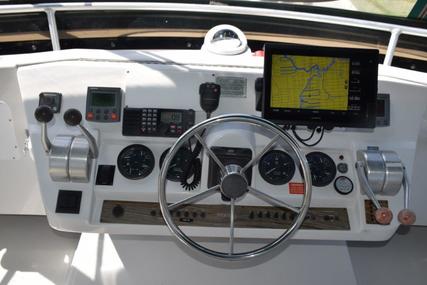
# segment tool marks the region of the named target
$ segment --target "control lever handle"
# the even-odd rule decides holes
[[[82,119],[82,115],[80,111],[76,109],[68,109],[64,114],[63,118],[64,118],[65,123],[70,126],[76,126],[79,128],[83,135],[87,140],[88,141],[91,155],[91,158],[97,158],[99,153],[95,138],[93,136],[81,123]]]
[[[380,224],[385,225],[390,224],[391,221],[393,217],[393,215],[390,209],[381,206],[379,202],[375,196],[374,192],[369,184],[364,172],[364,166],[363,162],[359,161],[356,162],[356,167],[359,179],[362,183],[364,187],[365,192],[370,199],[373,203],[376,209],[375,214],[375,220]]]
[[[45,105],[41,105],[36,108],[36,109],[34,113],[35,119],[39,122],[41,123],[41,141],[43,148],[47,154],[48,153],[49,153],[51,149],[52,145],[49,139],[47,131],[47,123],[51,121],[53,118],[53,112],[51,108],[49,106]]]
[[[399,222],[403,225],[410,225],[414,224],[416,220],[416,216],[414,212],[407,207],[409,207],[410,191],[410,186],[409,181],[405,167],[403,167],[403,177],[404,197],[404,209],[403,209],[399,212],[398,217]]]

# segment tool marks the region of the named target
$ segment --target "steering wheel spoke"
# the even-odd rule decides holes
[[[276,206],[288,209],[294,212],[294,213],[299,214],[301,210],[288,204],[269,195],[254,188],[250,186],[248,186],[248,189],[249,193],[258,198],[274,206]]]
[[[216,155],[207,145],[203,138],[198,134],[197,133],[193,135],[200,143],[206,151],[210,157],[214,160],[220,169],[222,173],[226,173],[226,170],[224,165],[223,164]]]
[[[254,165],[260,160],[262,156],[266,153],[273,147],[280,137],[280,135],[277,135],[273,137],[273,138],[264,148],[264,149],[255,156],[241,169],[240,173],[244,173],[248,168]]]
[[[234,227],[235,203],[235,199],[231,199],[230,204],[230,228],[229,247],[229,255],[232,255],[234,252]]]
[[[207,190],[192,196],[186,198],[174,203],[168,205],[168,210],[171,211],[182,206],[186,204],[191,204],[201,200],[210,196],[219,191],[220,187],[219,184],[208,189]]]

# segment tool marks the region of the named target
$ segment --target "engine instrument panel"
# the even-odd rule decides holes
[[[206,115],[200,104],[199,86],[208,82],[216,82],[216,77],[231,78],[223,82],[245,82],[244,95],[231,97],[218,94],[219,102],[216,110],[212,110],[212,117],[224,114],[240,113],[258,117],[262,114],[256,111],[255,80],[262,77],[263,67],[259,57],[248,56],[243,67],[241,59],[218,56],[218,62],[203,66],[203,53],[196,59],[178,51],[175,54],[158,54],[167,59],[163,64],[153,63],[153,54],[138,54],[138,63],[110,60],[85,68],[80,67],[81,62],[77,61],[70,65],[68,61],[21,67],[19,74],[36,164],[49,222],[53,227],[66,231],[106,232],[124,234],[168,235],[157,203],[159,174],[168,152],[178,138],[192,127],[205,121]],[[226,171],[239,171],[253,159],[257,160],[252,167],[245,169],[243,182],[255,189],[264,190],[266,195],[298,208],[304,186],[299,163],[289,149],[276,144],[257,158],[272,138],[254,132],[252,125],[233,128],[215,125],[206,130],[206,136],[199,134],[205,143],[198,152],[194,151],[197,140],[193,137],[193,144],[180,149],[172,159],[165,180],[175,203],[208,190],[221,182],[221,173],[207,147],[227,166]],[[380,225],[371,219],[375,209],[369,208],[369,220],[360,218],[366,216],[365,201],[369,198],[362,186],[355,167],[357,147],[352,142],[356,141],[365,148],[371,138],[377,136],[376,129],[369,133],[351,129],[335,130],[326,132],[327,139],[315,147],[300,147],[308,162],[312,177],[313,187],[311,205],[301,230],[296,233],[295,238],[345,240],[383,240],[393,235],[398,225],[397,219],[386,225]],[[236,226],[239,237],[269,239],[295,220],[295,209],[289,211],[260,199],[247,192],[236,199]],[[173,220],[182,225],[188,225],[190,235],[201,237],[229,237],[230,201],[222,193],[172,211]],[[51,122],[43,122],[32,116],[39,103],[33,97],[47,91],[62,94],[61,106],[55,105],[59,113],[53,113]],[[88,170],[87,182],[54,181],[48,170],[59,157],[65,173],[70,162],[73,170]],[[70,90],[46,79],[58,74],[58,69],[72,70],[75,78],[67,78],[74,89]],[[403,207],[403,195],[401,191],[393,195],[376,194],[395,213]],[[182,185],[183,175],[188,171],[189,177],[197,176],[199,180],[189,192]],[[76,109],[84,114],[80,120],[76,115],[71,120],[63,121],[63,114],[70,109]],[[58,156],[44,150],[43,136],[46,132]],[[55,211],[68,203],[76,206],[67,213]],[[193,168],[185,169],[195,157],[199,166],[196,174]],[[380,129],[391,136],[392,125]],[[68,144],[60,145],[61,139],[66,136]],[[232,90],[233,86],[221,86],[221,90]],[[349,70],[356,70],[354,66],[350,60]],[[316,109],[306,109],[314,116]],[[102,72],[95,80],[90,76]],[[61,190],[71,194],[59,196]],[[93,149],[90,133],[97,148]],[[92,161],[82,167],[81,161]],[[111,116],[112,112],[117,114],[115,121]],[[357,77],[349,74],[349,81]],[[89,88],[93,86],[97,86],[97,92]],[[396,98],[390,93],[390,102]]]

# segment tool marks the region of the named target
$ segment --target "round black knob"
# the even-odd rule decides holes
[[[49,106],[45,105],[41,105],[36,108],[34,115],[37,121],[41,123],[47,123],[51,121],[53,117],[53,112],[51,108]]]
[[[64,114],[64,119],[65,123],[71,126],[74,126],[79,125],[82,119],[82,115],[80,111],[76,109],[68,109]]]

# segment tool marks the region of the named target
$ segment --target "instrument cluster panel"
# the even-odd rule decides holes
[[[213,116],[238,112],[257,116],[254,83],[261,75],[260,62],[252,59],[254,68],[231,66],[194,67],[187,72],[180,72],[175,65],[146,63],[140,64],[117,62],[66,62],[20,67],[21,86],[27,114],[32,145],[49,222],[56,229],[67,231],[110,232],[128,234],[168,234],[164,226],[160,225],[158,208],[153,203],[157,202],[157,188],[160,169],[169,149],[180,135],[193,126],[205,119],[205,114],[199,105],[199,86],[217,76],[244,78],[247,85],[245,96],[232,97],[222,96],[218,109]],[[360,188],[354,167],[356,150],[362,147],[353,145],[351,138],[357,136],[366,141],[370,134],[341,131],[328,133],[327,143],[320,143],[318,147],[302,149],[305,154],[312,173],[313,190],[312,197],[312,211],[301,234],[297,234],[296,238],[321,239],[375,239],[380,240],[390,238],[398,224],[394,221],[386,227],[368,223],[363,219],[366,197]],[[49,174],[49,157],[43,149],[41,124],[35,120],[33,114],[39,103],[38,94],[47,93],[42,104],[55,106],[54,119],[46,125],[50,139],[65,135],[83,140],[82,126],[96,139],[100,154],[92,160],[88,182],[73,182],[53,181]],[[250,184],[274,197],[298,205],[303,187],[300,170],[294,155],[281,148],[274,148],[262,156],[258,164],[250,170]],[[212,181],[216,181],[217,176],[208,156],[202,151],[198,157],[201,171],[200,182],[187,188],[183,186],[183,178],[197,176],[198,166],[194,168],[195,142],[182,148],[173,160],[167,175],[168,183],[175,198],[180,200],[207,189]],[[273,229],[292,221],[292,215],[254,199],[243,200],[239,207],[245,221],[240,226],[248,225],[265,229]],[[224,140],[220,133],[210,146],[223,159],[241,166],[266,146],[255,138],[242,146],[238,141]],[[204,227],[203,218],[222,228],[220,216],[209,217],[209,212],[189,209],[174,213],[177,219],[190,218],[198,225]],[[76,109],[83,113],[83,119],[79,124],[71,126],[64,123],[63,116],[68,109]],[[220,197],[204,201],[211,211],[226,205],[227,201]],[[389,207],[397,209],[403,194],[399,192],[396,197],[379,197],[388,201]],[[247,237],[268,237],[268,232],[254,234],[249,231]],[[132,212],[146,222],[137,223],[129,217]],[[57,80],[48,79],[59,77],[70,82],[61,86]],[[210,233],[201,230],[193,232],[201,237]],[[68,202],[79,209],[64,210]],[[71,73],[76,76],[68,79],[64,74]],[[221,232],[217,236],[228,236]]]

